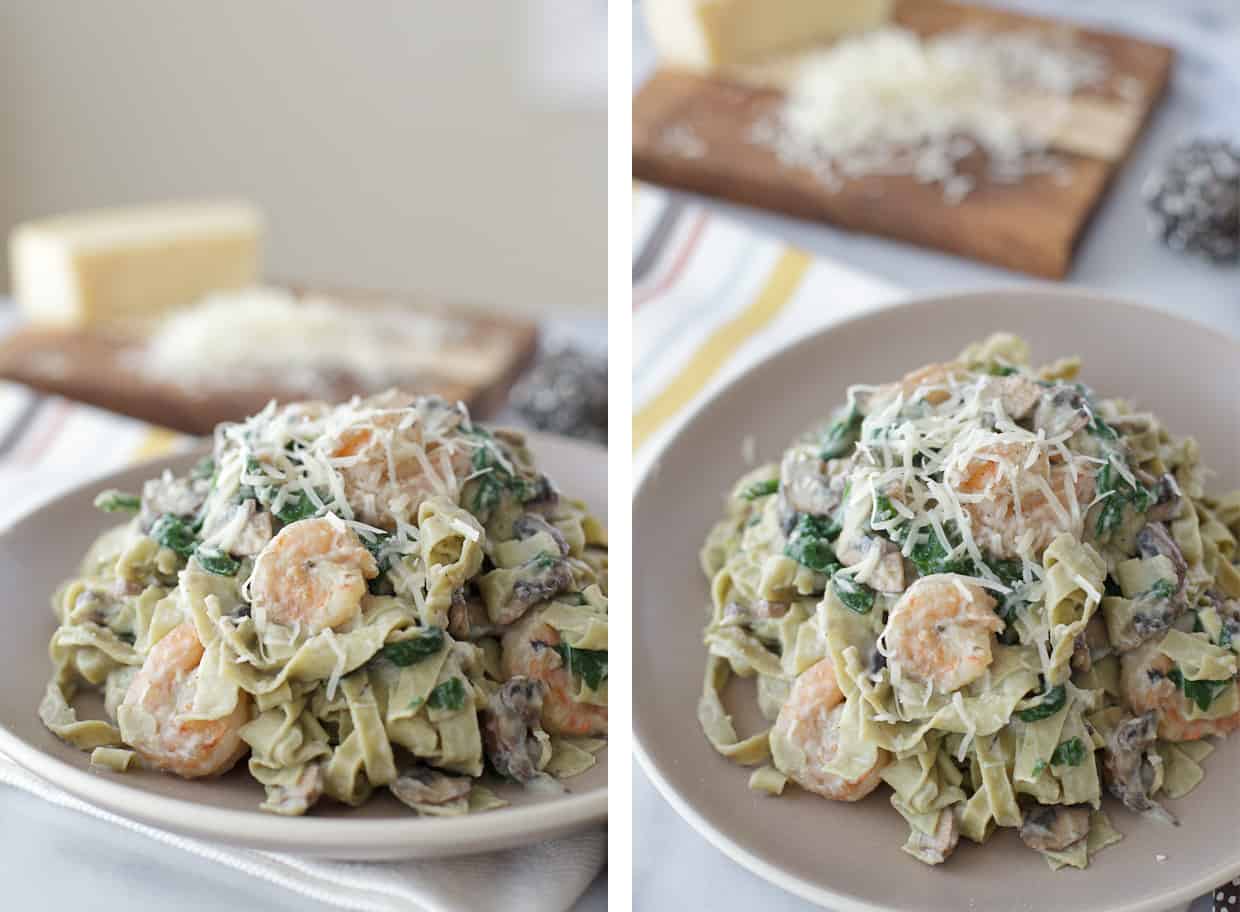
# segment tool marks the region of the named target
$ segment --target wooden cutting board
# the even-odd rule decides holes
[[[924,36],[964,27],[1004,30],[1037,29],[1072,34],[1081,44],[1105,53],[1111,66],[1108,82],[1094,91],[1078,93],[1086,107],[1119,116],[1085,125],[1083,139],[1089,140],[1089,130],[1110,132],[1119,127],[1112,154],[1101,158],[1059,151],[1068,180],[1046,174],[1029,176],[1017,184],[988,183],[980,155],[965,161],[960,171],[977,179],[977,188],[958,204],[947,203],[938,185],[920,184],[907,176],[870,176],[848,180],[833,191],[806,170],[782,165],[771,148],[750,141],[753,124],[773,114],[784,98],[778,89],[669,69],[657,71],[634,98],[633,169],[636,178],[937,249],[1042,277],[1063,278],[1069,271],[1075,246],[1107,187],[1166,88],[1175,52],[1168,48],[1120,35],[1083,29],[1005,11],[934,0],[900,0],[894,22]]]
[[[353,395],[378,392],[353,375],[324,376],[322,385],[311,392],[274,381],[261,387],[194,389],[148,379],[133,363],[143,344],[140,339],[108,336],[95,331],[21,328],[0,341],[0,377],[186,433],[206,435],[221,421],[236,421],[259,410],[272,398],[284,401],[313,398],[341,401]],[[502,408],[513,382],[535,356],[539,332],[533,323],[417,301],[404,301],[398,296],[352,291],[346,292],[288,285],[298,292],[326,296],[359,309],[405,304],[419,314],[437,314],[464,324],[459,345],[461,359],[469,359],[468,379],[413,369],[394,377],[392,384],[414,393],[433,394],[466,402],[473,413],[481,418]]]

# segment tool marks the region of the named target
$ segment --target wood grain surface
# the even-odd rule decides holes
[[[782,165],[771,148],[750,141],[753,124],[773,114],[784,98],[778,89],[669,69],[657,71],[634,99],[633,167],[636,178],[936,249],[1042,277],[1061,278],[1069,273],[1075,247],[1125,154],[1107,160],[1060,152],[1069,180],[1046,174],[1029,176],[1015,185],[987,181],[980,153],[964,161],[960,170],[978,180],[977,188],[957,205],[944,201],[940,186],[921,184],[907,176],[869,176],[848,180],[834,192],[806,170]],[[904,0],[896,7],[895,22],[925,36],[967,26],[1000,30],[1037,29],[1072,34],[1079,43],[1107,54],[1111,74],[1106,84],[1084,95],[1112,111],[1129,107],[1133,134],[1124,145],[1127,153],[1167,86],[1174,55],[1168,48],[1131,38],[1004,11],[935,0]]]
[[[355,376],[340,374],[325,377],[322,387],[311,392],[281,382],[278,378],[261,387],[194,389],[149,379],[135,366],[143,340],[87,331],[26,327],[0,341],[0,377],[186,433],[208,435],[219,421],[236,421],[259,410],[272,398],[284,401],[312,398],[340,401],[353,395],[377,392]],[[433,394],[466,402],[479,418],[500,410],[515,379],[533,359],[538,343],[538,327],[528,322],[466,311],[436,303],[405,301],[394,295],[289,285],[296,292],[327,296],[362,310],[369,307],[405,304],[418,314],[438,314],[466,323],[466,333],[458,343],[462,360],[470,357],[470,381],[418,370],[413,356],[408,369],[393,377],[391,384],[418,394]]]

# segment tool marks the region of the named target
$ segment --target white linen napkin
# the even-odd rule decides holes
[[[606,858],[606,830],[602,828],[521,849],[463,857],[395,862],[359,862],[325,861],[230,847],[175,835],[122,817],[87,803],[36,777],[0,753],[0,783],[15,786],[62,807],[85,813],[190,853],[272,883],[328,905],[361,912],[471,912],[502,907],[508,912],[556,912],[567,909],[582,895],[601,870]]]
[[[62,807],[85,813],[190,853],[338,908],[368,912],[473,912],[503,908],[504,912],[561,912],[571,907],[600,873],[606,861],[607,834],[604,826],[557,840],[518,849],[464,857],[397,862],[326,861],[238,848],[184,837],[126,819],[71,796],[0,754],[0,784],[17,787]],[[73,486],[136,461],[192,448],[200,441],[58,397],[40,396],[19,385],[0,383],[0,530],[38,504]]]

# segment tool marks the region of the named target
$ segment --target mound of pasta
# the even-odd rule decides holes
[[[607,532],[580,501],[565,498],[535,466],[520,434],[474,425],[463,406],[392,392],[335,406],[312,402],[269,407],[244,422],[217,427],[212,455],[180,478],[168,472],[145,483],[141,496],[106,490],[95,505],[136,514],[94,542],[77,576],[60,586],[52,602],[59,625],[49,644],[55,671],[39,711],[46,727],[68,743],[93,752],[92,762],[121,772],[137,764],[188,778],[219,776],[247,755],[249,771],[267,790],[262,809],[286,815],[304,814],[324,796],[357,806],[382,786],[419,814],[445,817],[504,805],[487,783],[499,778],[549,790],[593,765],[607,730]],[[102,692],[105,718],[80,719],[72,701],[85,689]]]
[[[1160,799],[1181,797],[1200,782],[1209,740],[1240,727],[1236,653],[1240,648],[1240,490],[1218,499],[1206,495],[1196,441],[1171,437],[1155,417],[1119,400],[1099,399],[1076,378],[1077,358],[1032,370],[1023,341],[1000,335],[969,347],[953,362],[928,365],[891,384],[853,387],[835,419],[791,444],[779,464],[762,465],[739,479],[701,554],[714,604],[705,636],[709,657],[698,718],[715,749],[735,762],[756,767],[750,787],[781,795],[788,783],[832,800],[857,801],[884,783],[911,833],[903,849],[928,865],[945,862],[963,836],[982,844],[999,827],[1011,827],[1053,867],[1086,867],[1092,854],[1121,838],[1101,806],[1104,791],[1138,814],[1175,823]],[[742,738],[723,703],[723,689],[732,676],[756,679],[756,698],[770,729]]]

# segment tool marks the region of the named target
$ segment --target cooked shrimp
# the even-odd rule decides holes
[[[1121,656],[1121,687],[1134,712],[1138,714],[1154,711],[1158,714],[1157,735],[1166,741],[1186,741],[1195,740],[1211,735],[1226,735],[1240,727],[1240,712],[1222,718],[1188,720],[1190,705],[1187,698],[1167,675],[1173,668],[1173,661],[1158,650],[1160,640],[1147,643]]]
[[[880,749],[874,766],[857,779],[850,781],[825,770],[837,752],[840,720],[845,708],[843,695],[838,684],[830,657],[818,661],[798,677],[775,722],[770,738],[774,764],[800,786],[823,797],[840,801],[856,801],[868,795],[879,784],[881,771],[891,757]]]
[[[952,362],[926,365],[905,375],[900,381],[883,385],[876,389],[871,399],[870,411],[883,403],[891,401],[897,393],[902,394],[906,402],[915,399],[926,402],[931,405],[938,405],[950,397],[948,389],[952,381],[964,377],[968,371],[963,364]]]
[[[981,587],[953,574],[935,574],[918,579],[899,599],[892,610],[883,635],[889,665],[915,680],[930,684],[938,691],[946,693],[960,689],[980,677],[992,661],[992,637],[1005,626],[994,610],[995,600]]]
[[[154,719],[154,728],[129,743],[143,759],[159,768],[186,778],[197,778],[222,774],[231,768],[248,749],[238,733],[249,718],[250,698],[243,690],[239,692],[237,707],[228,715],[216,720],[189,719],[198,680],[198,668],[204,649],[191,623],[183,623],[164,636],[151,650],[126,691],[122,706],[138,706]]]
[[[1075,481],[1071,468],[1063,463],[1052,463],[1045,451],[1040,451],[1030,460],[1032,444],[1006,443],[978,449],[964,466],[949,466],[945,476],[947,485],[964,496],[962,507],[971,518],[973,535],[980,548],[999,557],[1019,557],[1022,549],[1036,556],[1065,530],[1078,538],[1082,535],[1085,510],[1094,495],[1094,472],[1088,464],[1077,464]]]
[[[522,675],[541,681],[547,686],[542,705],[542,726],[548,733],[580,736],[607,734],[607,707],[576,701],[572,696],[577,684],[556,647],[561,641],[558,631],[541,620],[540,614],[532,612],[515,625],[504,635],[502,643],[502,669],[506,679]]]
[[[455,496],[471,471],[472,447],[459,438],[460,415],[445,406],[440,413],[444,416],[435,439],[428,439],[423,421],[416,421],[406,427],[407,412],[394,410],[406,409],[414,400],[410,397],[392,392],[368,401],[376,407],[393,410],[375,415],[364,423],[344,428],[333,437],[329,448],[330,456],[346,461],[339,465],[346,498],[360,521],[393,531],[397,520],[413,523],[423,500],[436,494]]]
[[[378,575],[375,557],[365,548],[359,537],[336,516],[329,514],[322,517],[302,520],[284,527],[259,554],[247,585],[255,620],[260,627],[269,622],[292,626],[298,624],[314,632],[343,625],[358,615],[362,598],[367,594],[366,581]]]

